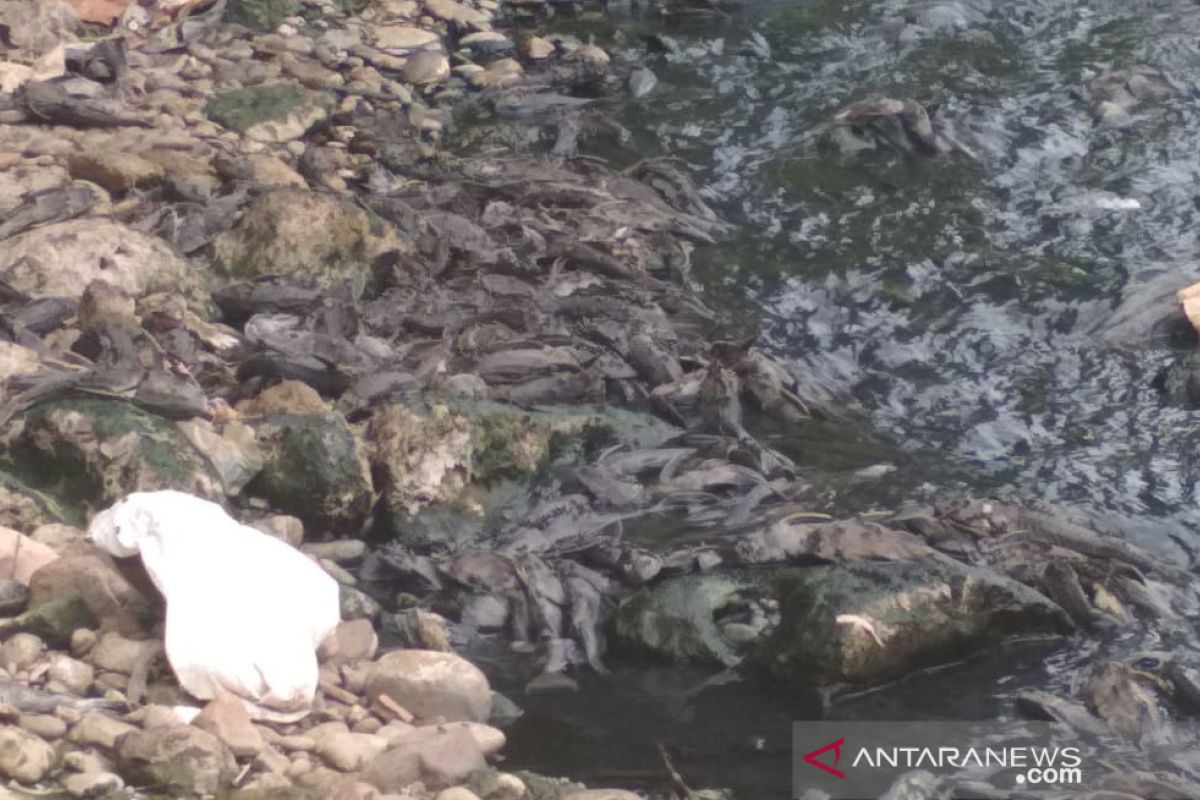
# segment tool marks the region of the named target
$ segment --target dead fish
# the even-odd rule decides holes
[[[0,219],[0,240],[8,238],[39,225],[69,220],[84,214],[96,204],[97,198],[95,192],[85,186],[72,186],[54,188],[26,194],[22,197],[20,206]]]
[[[58,79],[50,81],[34,82],[26,84],[18,90],[18,100],[33,122],[82,128],[153,127],[148,121],[128,116],[117,102],[106,97],[97,95],[85,87],[98,85],[84,79]]]
[[[124,708],[124,703],[97,698],[82,698],[49,692],[31,687],[20,681],[9,679],[0,679],[0,703],[10,705],[22,712],[31,713],[50,714],[60,707],[66,707],[80,710],[97,709],[111,709],[118,710]]]
[[[1129,110],[1141,104],[1154,102],[1181,94],[1180,87],[1163,71],[1143,66],[1128,69],[1110,70],[1102,73],[1088,82],[1088,92],[1095,105],[1092,111],[1099,122],[1126,116]]]
[[[906,153],[933,156],[958,152],[974,160],[978,160],[974,153],[953,135],[944,121],[938,118],[939,106],[923,104],[910,98],[900,99],[876,96],[852,103],[835,113],[829,122],[836,126],[855,128],[880,142]]]

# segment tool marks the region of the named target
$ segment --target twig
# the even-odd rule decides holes
[[[672,785],[672,797],[682,800],[695,800],[696,796],[693,790],[689,787],[675,767],[664,745],[660,742],[656,745]]]

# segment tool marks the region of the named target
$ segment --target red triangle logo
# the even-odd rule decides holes
[[[845,741],[844,737],[827,744],[803,756],[805,762],[840,779],[845,779],[845,773],[835,768],[841,757],[841,748]],[[834,754],[832,766],[817,760],[820,755],[832,750]]]

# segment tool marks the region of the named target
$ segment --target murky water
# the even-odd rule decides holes
[[[1197,280],[1200,251],[1200,5],[1190,1],[1036,0],[910,3],[814,0],[757,4],[727,16],[662,20],[646,10],[614,8],[608,17],[564,23],[572,32],[588,31],[620,58],[653,68],[660,85],[643,100],[620,100],[611,109],[633,136],[624,146],[600,138],[590,149],[617,160],[667,154],[689,161],[707,185],[706,195],[740,230],[728,243],[696,253],[696,270],[715,305],[760,324],[770,345],[859,401],[874,430],[866,435],[824,427],[790,432],[787,443],[810,470],[825,477],[823,503],[857,510],[947,491],[1007,492],[1081,506],[1119,522],[1138,544],[1177,556],[1199,549],[1200,426],[1195,412],[1167,404],[1152,383],[1180,345],[1127,308],[1140,297],[1158,296],[1160,309],[1173,303],[1173,290]],[[824,713],[858,715],[852,700],[830,711],[798,687],[794,703],[744,685],[716,686],[678,672],[624,666],[612,678],[591,680],[579,695],[530,701],[528,718],[514,733],[514,759],[542,750],[538,767],[654,784],[654,741],[677,744],[699,783],[735,785],[743,798],[787,795],[787,722]],[[872,693],[869,708],[896,716],[1003,714],[1005,691],[1050,669],[1066,669],[1074,654],[1033,649],[916,678]],[[979,159],[918,160],[886,149],[848,153],[833,146],[820,127],[839,107],[874,92],[935,103]],[[1181,97],[1135,109],[1124,125],[1096,125],[1083,89],[1103,69],[1141,65],[1164,69],[1180,83]],[[881,462],[899,468],[873,483],[848,479],[854,471]],[[682,52],[665,54],[644,38],[651,33],[671,36]],[[579,740],[547,760],[545,740]],[[764,36],[771,54],[748,46],[752,31]],[[956,703],[945,709],[948,685]]]

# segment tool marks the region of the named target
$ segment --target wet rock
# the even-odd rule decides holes
[[[445,652],[413,650],[402,650],[386,654],[369,668],[364,687],[367,696],[373,701],[384,693],[422,719],[453,721],[459,720],[483,722],[489,718],[492,700],[487,680],[479,669],[461,657]]]
[[[112,504],[130,492],[174,488],[209,498],[222,497],[221,480],[170,421],[124,402],[98,399],[65,399],[38,404],[9,425],[1,445],[15,463],[19,463],[27,480],[46,492],[62,498],[65,503],[76,504],[83,500],[100,507]]]
[[[47,775],[56,760],[53,748],[39,737],[13,726],[2,726],[0,730],[0,774],[19,783],[32,784],[39,782]]]
[[[375,759],[363,774],[365,780],[384,792],[398,792],[417,781],[422,781],[427,788],[438,789],[458,781],[486,763],[473,738],[466,731],[457,730],[446,734],[394,746]]]
[[[222,489],[226,495],[234,496],[240,493],[245,486],[263,467],[263,458],[252,428],[236,420],[225,423],[219,430],[208,420],[192,419],[176,422],[176,427],[197,452],[205,457],[221,481]]]
[[[102,218],[85,218],[41,226],[6,240],[0,251],[0,278],[14,289],[32,297],[79,297],[90,281],[100,279],[133,296],[160,291],[191,292],[195,286],[194,273],[187,263],[160,239],[140,232],[112,219]]]
[[[181,725],[148,731],[134,731],[121,737],[115,746],[119,772],[129,780],[188,797],[216,793],[228,787],[237,773],[237,766],[231,751],[212,734],[192,726]]]
[[[18,530],[34,530],[42,525],[60,522],[66,517],[66,513],[54,499],[26,484],[7,472],[0,470],[0,526]]]
[[[226,692],[220,692],[216,698],[207,703],[198,715],[192,720],[191,724],[214,735],[229,748],[235,757],[244,758],[252,758],[262,751],[265,745],[262,736],[252,723],[242,702]]]
[[[752,661],[778,679],[820,684],[876,681],[899,676],[917,668],[954,660],[977,647],[994,644],[1007,635],[1068,632],[1073,626],[1064,611],[1039,593],[993,573],[947,560],[921,560],[906,562],[857,562],[772,573],[769,591],[779,599],[782,618],[776,630],[752,653]]]
[[[80,152],[72,155],[68,161],[68,168],[73,178],[94,182],[112,194],[121,195],[135,188],[146,188],[162,180],[165,171],[159,164],[131,153],[116,151],[104,152]]]
[[[469,786],[477,795],[485,800],[521,800],[527,796],[528,789],[525,784],[520,778],[513,774],[488,769],[472,774]]]
[[[35,634],[52,646],[57,647],[65,645],[70,641],[73,631],[81,627],[94,626],[96,621],[81,596],[76,592],[55,597],[44,603],[36,604],[31,600],[30,609],[13,620],[16,630]]]
[[[295,0],[231,0],[226,7],[224,18],[228,21],[237,23],[259,31],[275,30],[284,19],[297,13],[300,9],[300,3]]]
[[[261,416],[274,413],[301,414],[329,412],[330,408],[315,389],[304,383],[297,381],[287,380],[271,386],[254,396],[238,403],[236,407],[239,413],[248,417]]]
[[[462,26],[476,26],[490,21],[490,16],[483,12],[472,8],[454,0],[426,0],[425,7],[428,13],[438,19]]]
[[[431,51],[423,51],[410,56],[406,61],[403,73],[404,81],[419,86],[430,85],[444,80],[450,75],[450,67],[449,60],[442,53]]]
[[[376,224],[359,208],[327,195],[284,189],[265,193],[253,201],[234,230],[221,236],[214,245],[218,265],[233,278],[250,278],[270,274],[292,275],[325,286],[346,281],[365,281],[372,259],[394,245],[389,230]]]
[[[299,139],[312,127],[327,118],[332,102],[328,95],[312,91],[290,83],[275,83],[224,92],[213,97],[204,108],[209,119],[254,141],[268,143],[282,143]]]
[[[739,594],[752,588],[753,583],[741,573],[690,575],[664,581],[650,588],[643,589],[622,603],[615,616],[614,629],[618,640],[630,647],[649,651],[679,661],[694,661],[732,666],[741,660],[741,648],[729,638],[715,620],[722,609],[738,600]]]
[[[67,734],[67,723],[55,716],[48,714],[22,714],[18,722],[19,726],[31,733],[43,739],[53,741],[61,738]]]
[[[364,592],[349,586],[339,585],[339,601],[342,620],[349,620],[364,619],[372,621],[377,620],[382,612],[380,604]]]
[[[374,28],[375,46],[383,50],[406,52],[412,50],[440,47],[440,40],[437,34],[431,31],[420,28],[404,25],[382,25]]]
[[[91,711],[84,714],[80,720],[72,727],[67,737],[70,742],[83,746],[94,746],[106,749],[112,749],[120,737],[139,730],[134,726],[117,719],[105,713],[96,711]]]
[[[264,451],[264,468],[248,488],[249,492],[268,498],[273,507],[299,517],[309,531],[334,532],[342,536],[356,535],[365,523],[373,502],[371,482],[365,458],[360,454],[356,438],[343,418],[336,414],[307,415],[277,414],[253,420],[258,440]]]

